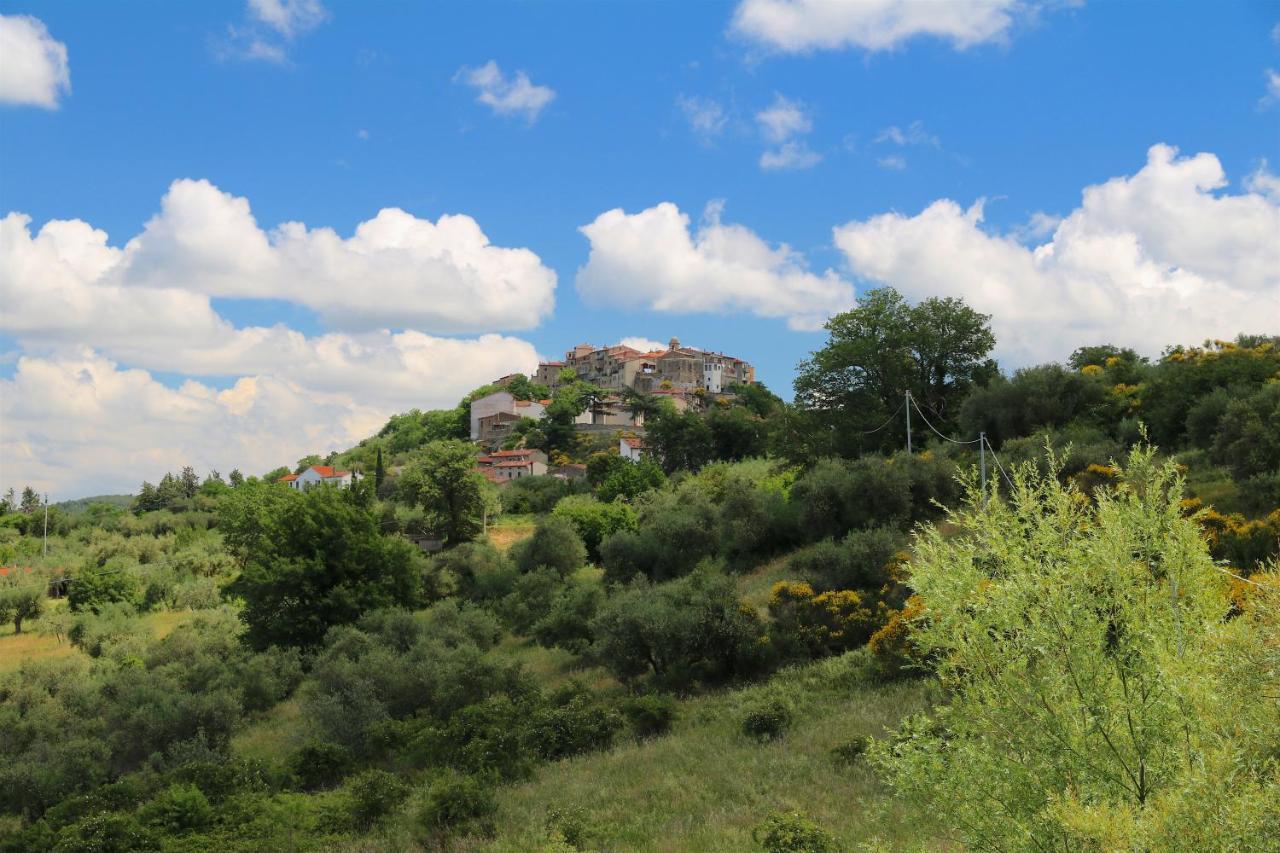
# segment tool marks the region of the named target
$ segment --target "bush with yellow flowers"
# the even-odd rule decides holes
[[[775,645],[786,658],[818,657],[843,652],[864,645],[877,626],[876,613],[864,603],[862,596],[854,590],[835,590],[816,594],[810,584],[800,581],[780,581],[773,586],[768,607],[772,623],[771,634]]]

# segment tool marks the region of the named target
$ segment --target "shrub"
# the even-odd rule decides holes
[[[300,786],[305,790],[314,790],[335,786],[349,771],[353,764],[353,757],[347,748],[338,744],[320,741],[314,741],[306,744],[289,756],[288,767]]]
[[[630,682],[648,675],[656,683],[676,690],[759,674],[771,664],[771,652],[766,639],[765,628],[754,608],[740,602],[735,581],[713,571],[701,570],[685,578],[653,587],[642,579],[609,598],[590,627],[596,639],[592,653],[619,679]]]
[[[357,827],[367,828],[401,804],[409,795],[409,786],[394,774],[378,769],[370,769],[350,778],[343,787],[348,797],[348,809],[350,818]]]
[[[531,726],[531,740],[539,756],[546,760],[558,760],[565,757],[608,748],[622,725],[622,719],[618,712],[598,702],[587,692],[575,687],[554,707],[547,708],[534,715]]]
[[[879,590],[892,579],[892,570],[896,562],[896,556],[905,542],[905,535],[891,527],[883,526],[850,531],[841,541],[825,540],[796,551],[789,560],[788,567],[793,575],[808,579],[821,589]]]
[[[439,841],[456,834],[493,835],[497,805],[491,785],[480,778],[458,774],[450,774],[438,778],[428,788],[416,816],[418,825],[430,839]]]
[[[767,817],[753,832],[753,839],[769,853],[828,853],[837,849],[834,840],[827,832],[808,819],[797,813],[775,812]]]
[[[498,549],[488,542],[473,542],[462,544],[431,557],[424,574],[438,579],[437,585],[443,588],[453,587],[460,596],[480,601],[496,600],[511,592],[518,573],[516,569]]]
[[[214,820],[214,811],[205,794],[196,786],[189,784],[174,784],[164,790],[140,810],[139,814],[142,820],[149,825],[174,834],[200,829],[209,825]]]
[[[115,603],[127,604],[135,607],[141,604],[142,598],[137,581],[130,569],[122,562],[114,560],[101,570],[89,568],[81,571],[72,576],[68,592],[68,603],[71,610],[76,611],[89,610],[97,614],[104,605]]]
[[[791,725],[794,720],[789,705],[780,699],[774,698],[758,704],[750,709],[743,718],[740,727],[741,732],[744,736],[761,743],[779,739]]]
[[[705,495],[696,491],[687,493],[659,493],[641,509],[637,531],[622,531],[606,538],[601,545],[601,557],[606,579],[612,582],[625,582],[640,574],[657,581],[680,577],[689,573],[702,561],[717,554],[720,544],[717,509]]]
[[[496,609],[503,620],[514,633],[528,635],[539,622],[550,614],[559,593],[564,587],[563,580],[557,571],[548,566],[518,576],[511,593],[500,601]]]
[[[642,739],[664,735],[670,731],[677,717],[677,703],[672,697],[662,694],[646,694],[630,698],[622,704],[621,711],[628,721],[635,736]]]
[[[511,550],[513,560],[523,574],[544,566],[552,568],[562,577],[569,575],[586,563],[587,552],[582,539],[572,521],[566,517],[553,515],[539,520],[532,536],[515,544]]]
[[[863,602],[859,593],[849,590],[830,591],[815,595],[809,584],[801,582],[781,581],[773,585],[768,609],[773,622],[773,632],[783,652],[791,656],[817,656],[842,652],[860,646],[866,642],[875,628],[873,613]]]
[[[533,635],[539,644],[547,647],[556,646],[581,654],[590,646],[593,638],[590,627],[591,621],[596,615],[605,597],[603,591],[596,585],[572,584],[561,589],[554,598],[548,612],[532,626]]]
[[[575,850],[580,849],[589,842],[590,831],[589,814],[585,809],[580,808],[552,806],[548,808],[545,825],[552,842],[558,842],[566,845]]]
[[[850,740],[831,748],[831,754],[836,763],[846,765],[851,765],[855,763],[863,756],[870,744],[870,739],[865,736],[856,736]]]
[[[923,600],[917,596],[911,596],[901,610],[890,610],[884,624],[868,639],[868,647],[876,663],[878,677],[892,679],[921,674],[924,669],[925,659],[910,638],[913,624],[924,616]]]
[[[566,518],[572,522],[587,549],[588,555],[595,560],[600,560],[600,545],[606,537],[624,530],[634,530],[637,523],[636,511],[630,505],[619,502],[604,503],[588,495],[573,495],[560,500],[556,505],[552,515]]]
[[[90,816],[59,833],[57,844],[53,848],[53,853],[124,853],[128,851],[147,851],[161,849],[156,838],[131,815],[117,812],[101,812]]]

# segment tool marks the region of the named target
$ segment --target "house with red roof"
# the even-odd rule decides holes
[[[622,436],[619,441],[619,453],[623,458],[633,462],[638,462],[642,460],[645,454],[645,445],[641,438]]]
[[[329,466],[313,465],[298,474],[290,474],[280,478],[280,482],[287,483],[290,487],[300,491],[319,484],[326,484],[341,487],[349,487],[359,475],[351,471],[341,471]]]
[[[512,480],[525,477],[544,475],[548,472],[546,457],[541,451],[529,449],[501,450],[477,457],[477,470],[493,483],[503,484]]]

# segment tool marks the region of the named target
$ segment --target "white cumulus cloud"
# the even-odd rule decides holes
[[[669,344],[639,336],[638,336],[624,338],[619,341],[619,345],[623,346],[627,346],[642,352],[650,352],[660,350],[666,350]]]
[[[1005,39],[1017,16],[1033,5],[1021,0],[946,0],[942,2],[922,2],[918,0],[742,0],[734,12],[730,28],[734,34],[773,50],[786,53],[803,53],[821,49],[843,49],[853,47],[874,51],[892,49],[915,37],[930,36],[949,41],[959,50]]]
[[[992,314],[1001,356],[1018,363],[1065,358],[1075,345],[1105,341],[1136,346],[1153,355],[1168,343],[1197,343],[1208,337],[1229,337],[1241,332],[1274,332],[1280,313],[1280,203],[1262,193],[1269,185],[1266,171],[1257,172],[1244,193],[1221,192],[1228,186],[1220,161],[1208,152],[1182,158],[1170,145],[1151,147],[1145,166],[1132,176],[1119,177],[1085,188],[1081,205],[1054,225],[1049,241],[1028,248],[1011,235],[994,234],[983,228],[983,202],[965,208],[950,199],[936,201],[914,217],[891,212],[834,228],[835,243],[845,253],[852,271],[863,280],[891,285],[915,300],[933,296],[961,296],[976,309]]]
[[[711,205],[697,230],[691,230],[689,217],[668,201],[631,215],[618,208],[602,213],[591,223],[580,228],[591,244],[588,262],[577,272],[576,285],[583,297],[593,303],[646,308],[661,312],[688,313],[746,311],[762,317],[785,318],[793,329],[818,328],[830,315],[853,305],[853,287],[830,269],[820,275],[809,271],[803,257],[784,243],[773,247],[745,226],[722,224],[719,204]]]
[[[70,76],[66,46],[52,37],[44,23],[35,17],[23,15],[0,15],[0,103],[37,106],[48,109],[57,109],[60,95],[70,92]]]
[[[473,68],[463,67],[455,75],[454,79],[477,90],[476,101],[491,108],[494,113],[501,115],[520,115],[531,123],[537,120],[542,110],[555,98],[555,92],[550,87],[533,84],[525,71],[518,71],[512,76],[505,76],[495,60],[491,60],[481,66]]]
[[[211,322],[188,295],[285,300],[312,308],[334,329],[412,328],[446,333],[535,327],[553,308],[556,275],[531,250],[493,246],[474,219],[465,215],[446,215],[433,222],[394,208],[383,209],[345,238],[330,228],[288,222],[266,232],[258,226],[246,199],[225,193],[207,181],[175,180],[161,202],[161,210],[121,249],[110,246],[105,233],[79,221],[50,221],[33,238],[27,217],[13,213],[0,222],[0,284],[11,307],[6,322],[21,327],[33,317],[45,324],[51,301],[62,298],[63,312],[97,314],[95,303],[116,288],[157,293],[132,295],[135,302],[152,301],[143,316],[165,306],[207,326]],[[55,284],[42,284],[30,277],[39,274]]]
[[[122,368],[97,354],[87,352],[62,358],[21,357],[12,378],[0,380],[0,414],[6,426],[0,444],[5,483],[18,486],[28,484],[56,498],[135,490],[143,478],[154,482],[165,472],[189,463],[199,470],[219,469],[224,475],[233,468],[259,474],[305,455],[346,446],[377,430],[386,415],[373,407],[309,390],[271,376],[243,378],[222,392],[193,380],[176,389],[161,384],[144,370]]]
[[[452,406],[463,394],[499,375],[535,369],[539,357],[530,342],[498,334],[461,339],[370,326],[380,315],[359,309],[356,303],[382,304],[386,320],[403,308],[398,328],[426,319],[432,327],[491,326],[513,319],[507,301],[533,312],[515,323],[530,326],[550,307],[554,277],[530,252],[492,248],[469,217],[443,217],[435,224],[398,211],[384,211],[347,238],[297,225],[263,233],[254,223],[247,204],[201,182],[177,182],[156,218],[122,248],[111,244],[105,232],[79,220],[51,220],[33,232],[30,217],[13,212],[0,220],[0,329],[22,347],[16,374],[1,386],[3,480],[10,485],[27,483],[60,494],[126,490],[186,463],[216,467],[271,468],[310,452],[350,446],[396,410]],[[310,336],[283,325],[237,327],[217,312],[213,300],[218,295],[278,299],[311,306],[335,320],[336,331]],[[214,379],[227,390],[190,378],[176,391],[155,379],[149,371]],[[533,264],[535,293],[529,302],[520,277],[505,274]]]

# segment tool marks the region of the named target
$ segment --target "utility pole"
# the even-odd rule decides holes
[[[906,410],[906,427],[907,449],[908,454],[911,454],[912,450],[911,419],[910,420],[911,400],[911,392],[906,390],[904,400],[904,406]]]
[[[47,558],[47,534],[48,512],[48,496],[46,492],[44,503],[43,549],[42,556]]]
[[[979,436],[980,454],[981,487],[984,498],[984,506],[987,499],[985,452],[985,432],[980,432]]]

